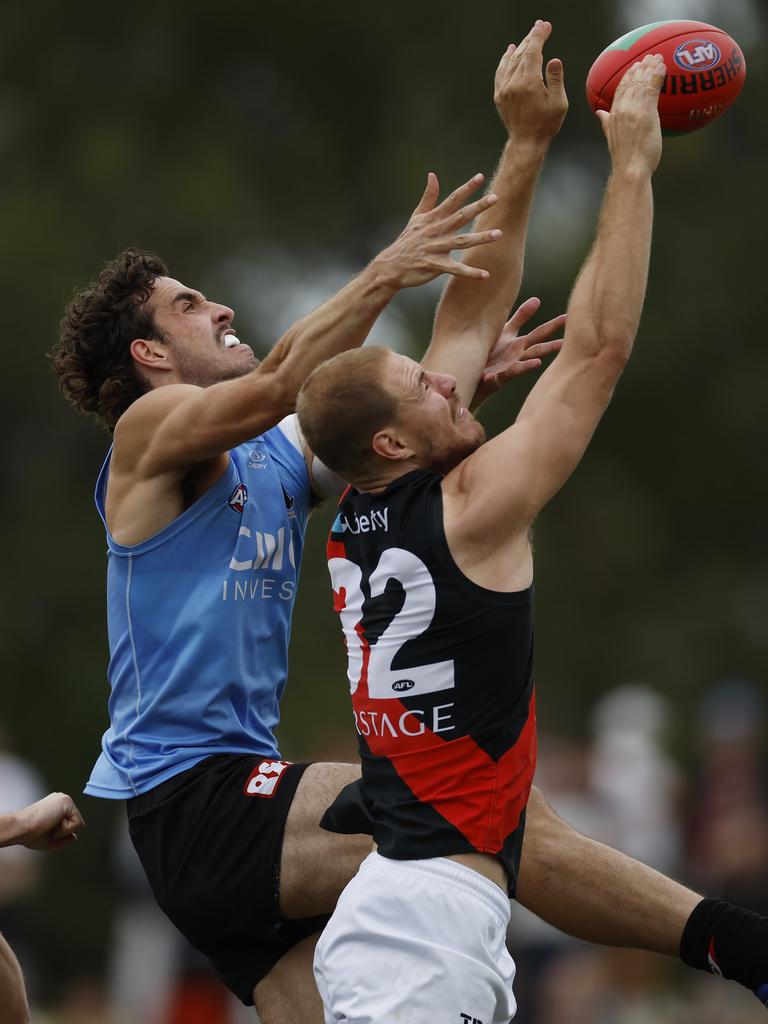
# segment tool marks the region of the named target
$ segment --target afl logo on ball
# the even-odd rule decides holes
[[[674,52],[674,59],[677,65],[684,70],[705,71],[714,67],[721,62],[721,51],[716,44],[708,40],[696,39],[686,41],[678,46]]]
[[[233,510],[242,515],[243,511],[248,499],[247,489],[244,484],[239,484],[234,490],[228,500],[228,504]]]

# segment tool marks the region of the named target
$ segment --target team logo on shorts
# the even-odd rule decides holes
[[[242,515],[244,509],[248,499],[247,487],[242,483],[237,485],[228,500],[228,504],[233,510]]]
[[[284,761],[262,761],[251,773],[245,783],[243,791],[245,795],[272,798],[283,776],[285,769],[292,763]]]
[[[714,67],[721,61],[721,51],[716,44],[707,40],[696,39],[686,41],[678,46],[674,53],[674,59],[677,65],[684,70],[705,71]]]

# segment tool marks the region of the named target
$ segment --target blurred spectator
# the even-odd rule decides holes
[[[681,839],[679,808],[681,783],[679,771],[663,748],[662,741],[668,727],[669,709],[667,701],[648,687],[640,684],[629,684],[612,689],[597,703],[592,718],[594,737],[590,771],[591,789],[610,809],[615,835],[613,846],[666,874],[674,874],[679,866]]]
[[[707,892],[768,915],[768,791],[761,751],[765,721],[765,701],[753,683],[731,678],[722,682],[710,691],[702,703],[699,718],[699,769],[691,797],[688,838],[690,870],[695,884]]]

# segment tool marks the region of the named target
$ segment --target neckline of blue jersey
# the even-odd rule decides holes
[[[98,477],[95,494],[97,509],[104,525],[110,552],[120,556],[130,556],[144,553],[166,542],[193,523],[201,516],[239,481],[239,473],[229,452],[227,467],[218,480],[191,505],[165,527],[150,537],[135,545],[121,545],[113,538],[107,524],[103,506],[103,494],[105,496],[112,450],[111,445]]]

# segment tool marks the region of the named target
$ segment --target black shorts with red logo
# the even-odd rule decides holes
[[[223,982],[247,1005],[253,1005],[253,988],[285,953],[304,938],[324,928],[327,916],[290,920],[282,917],[279,906],[280,859],[286,818],[302,774],[308,765],[273,761],[251,755],[220,754],[208,758],[149,791],[126,802],[130,835],[159,906],[194,947],[207,956]]]

